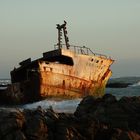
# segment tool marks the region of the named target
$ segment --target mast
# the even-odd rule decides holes
[[[58,43],[57,44],[60,50],[62,47],[62,28],[63,30],[64,37],[65,41],[66,47],[68,50],[70,46],[69,43],[69,39],[67,35],[67,31],[66,26],[67,22],[65,21],[64,20],[64,24],[60,25],[58,23],[56,28],[58,29]]]

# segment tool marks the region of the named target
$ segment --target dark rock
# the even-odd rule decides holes
[[[134,132],[130,131],[129,132],[121,130],[122,129],[114,129],[114,131],[111,136],[111,140],[139,140],[140,139],[140,135]]]
[[[129,85],[133,85],[130,83],[118,82],[115,82],[111,83],[107,83],[106,87],[109,88],[125,88],[129,86]]]
[[[78,117],[84,117],[85,114],[89,114],[91,110],[93,112],[96,110],[97,106],[101,101],[101,99],[100,98],[96,99],[96,98],[92,96],[88,96],[86,97],[81,101],[76,110],[74,113],[75,116]]]
[[[6,135],[4,135],[6,136],[1,139],[3,140],[27,140],[25,136],[21,130],[12,130],[14,131],[9,131],[11,132]]]
[[[81,135],[74,127],[69,126],[64,123],[60,122],[62,123],[58,122],[60,123],[57,123],[54,135],[54,139],[59,140],[84,140],[86,139],[82,136]]]
[[[21,140],[133,140],[139,140],[140,138],[140,97],[124,97],[117,101],[115,97],[109,94],[105,94],[102,98],[97,98],[90,96],[86,97],[81,101],[76,110],[74,114],[66,113],[58,113],[54,112],[52,108],[44,110],[39,106],[36,110],[26,110],[28,109],[22,111],[18,110],[13,111],[3,110],[0,111],[0,139],[5,140],[16,140],[14,139]]]
[[[77,118],[81,119],[81,118],[85,120],[87,118],[91,120],[90,122],[94,121],[92,120],[97,120],[102,124],[104,124],[112,128],[119,128],[124,130],[125,131],[133,131],[138,133],[139,135],[140,133],[140,127],[139,129],[140,123],[140,119],[139,121],[140,115],[140,98],[138,97],[124,97],[118,101],[117,101],[115,97],[109,94],[105,94],[101,99],[96,99],[92,97],[87,97],[82,101],[81,102],[77,108],[74,114]]]
[[[25,138],[24,134],[21,131],[22,128],[25,121],[25,119],[21,111],[19,110],[17,110],[13,112],[3,111],[0,112],[1,116],[0,117],[0,139],[8,139],[6,140],[10,139],[9,140],[13,138],[17,135],[17,137],[20,137],[20,139],[24,140]]]
[[[103,102],[108,103],[115,103],[117,101],[116,97],[110,94],[105,94],[102,98]]]
[[[25,122],[24,129],[25,137],[26,135],[27,139],[40,140],[47,140],[48,138],[48,133],[47,133],[48,131],[47,126],[45,120],[45,111],[41,109],[43,108],[39,107],[34,111],[26,110],[24,112],[26,121]]]

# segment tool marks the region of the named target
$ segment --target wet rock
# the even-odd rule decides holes
[[[94,97],[87,97],[82,101],[81,102],[77,108],[76,112],[74,113],[77,118],[81,119],[87,119],[87,118],[91,120],[91,123],[93,120],[97,120],[102,124],[104,124],[111,127],[112,128],[118,128],[122,129],[126,131],[133,131],[138,133],[139,135],[140,133],[140,119],[139,121],[140,115],[140,97],[124,97],[118,101],[116,99],[114,96],[107,94],[108,95],[104,95],[103,98],[99,99],[95,99]]]
[[[54,139],[57,140],[86,140],[86,138],[84,137],[73,127],[68,126],[63,123],[58,123],[56,127],[56,130],[54,134]]]
[[[140,138],[140,97],[124,97],[117,101],[115,97],[109,94],[105,94],[102,98],[97,98],[90,96],[86,97],[81,101],[76,110],[74,114],[66,113],[58,113],[54,112],[52,108],[49,108],[45,110],[40,107],[34,110],[29,110],[27,109],[22,111],[16,109],[15,111],[1,110],[0,113],[0,139],[5,140],[16,140],[14,139],[21,140],[103,140],[139,140]]]
[[[47,109],[45,115],[47,120],[45,121],[49,124],[52,122],[54,122],[58,120],[59,119],[59,115],[52,110],[54,109]]]
[[[96,99],[96,98],[92,96],[88,96],[86,97],[81,101],[76,110],[74,114],[76,117],[84,117],[86,113],[87,114],[90,114],[91,109],[93,113],[96,109],[97,108],[97,104],[102,101],[101,100],[100,98]]]
[[[21,111],[19,110],[13,111],[15,112],[3,111],[3,109],[0,113],[1,114],[0,119],[0,139],[8,139],[6,140],[10,139],[9,140],[13,138],[17,135],[17,137],[18,137],[22,140],[26,139],[25,138],[25,137],[21,130],[25,121],[25,119]]]
[[[24,129],[25,137],[26,135],[27,139],[36,140],[47,140],[48,138],[48,133],[47,133],[48,131],[47,126],[45,120],[45,111],[41,109],[43,108],[39,107],[34,111],[26,110],[24,112],[26,121],[25,122]]]
[[[2,136],[2,140],[27,140],[25,136],[21,130],[12,130],[14,131],[10,131],[10,133],[9,133],[3,137]]]
[[[139,140],[140,139],[140,135],[134,132],[130,131],[124,131],[120,129],[113,129],[113,133],[111,135],[111,140]]]
[[[105,94],[102,98],[103,102],[108,103],[115,103],[117,101],[116,97],[110,94]]]

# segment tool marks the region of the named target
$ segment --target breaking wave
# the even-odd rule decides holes
[[[138,82],[131,85],[129,86],[133,87],[140,86],[140,81],[138,81]]]
[[[6,85],[11,83],[11,80],[9,79],[0,79],[0,85]]]
[[[0,111],[3,110],[8,110],[14,112],[18,109],[18,110],[29,109],[33,109],[33,110],[37,108],[39,106],[41,106],[41,108],[46,109],[51,108],[56,112],[61,113],[59,112],[63,113],[61,112],[68,113],[74,113],[78,105],[82,99],[74,99],[72,100],[63,100],[59,101],[51,100],[46,100],[40,101],[33,103],[31,103],[23,105],[8,106],[4,105],[5,106],[0,106]]]
[[[0,106],[0,110],[4,109],[9,110],[16,110],[13,108],[24,109],[35,109],[39,106],[40,106],[44,109],[46,109],[50,107],[50,106],[52,107],[54,111],[59,112],[71,113],[75,112],[76,109],[81,100],[82,99],[74,99],[72,100],[46,100],[40,101],[33,103],[26,104],[24,105],[11,106],[3,105],[5,106]],[[126,78],[128,77],[125,78],[113,79],[114,82],[118,82],[120,81],[126,83],[132,83],[126,88],[106,88],[106,93],[109,93],[114,95],[118,99],[119,99],[124,96],[140,96],[140,77],[134,77],[128,78],[130,77]],[[0,90],[5,88],[7,84],[9,84],[12,82],[8,79],[0,79],[0,86],[1,84]]]
[[[66,112],[73,113],[76,109],[81,100],[82,99],[75,99],[73,100],[64,100],[60,101],[50,100],[45,100],[34,103],[28,104],[22,106],[23,109],[35,109],[39,106],[40,106],[44,109],[46,109],[50,107],[52,107],[54,111],[59,112]]]

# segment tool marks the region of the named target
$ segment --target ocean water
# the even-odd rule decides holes
[[[128,83],[132,84],[127,87],[125,88],[106,88],[106,93],[109,93],[114,95],[114,97],[115,95],[117,99],[119,99],[124,96],[140,96],[140,77],[125,77],[121,78],[114,78],[108,81],[112,83],[115,82]]]
[[[21,109],[34,109],[40,106],[44,109],[51,107],[57,112],[66,112],[73,113],[76,109],[76,108],[82,99],[76,99],[72,100],[64,100],[60,101],[50,100],[46,100],[40,101],[33,103],[26,104],[21,106],[17,106],[11,107],[13,106],[1,106],[0,109],[5,109],[14,110],[15,107]],[[117,99],[119,99],[124,96],[140,96],[140,77],[124,77],[120,78],[114,78],[108,81],[111,82],[116,82],[127,83],[131,83],[131,85],[125,88],[106,88],[106,93],[109,93],[115,96],[116,96]],[[10,83],[10,80],[6,79],[2,79],[1,81],[0,79],[0,85],[7,85],[5,84]]]

